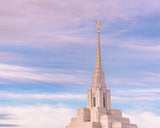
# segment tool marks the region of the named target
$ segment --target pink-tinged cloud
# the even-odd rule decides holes
[[[142,16],[154,14],[160,12],[159,4],[158,0],[147,1],[141,0],[130,0],[132,1],[124,0],[105,0],[101,1],[95,0],[87,0],[89,1],[82,0],[76,1],[68,0],[64,1],[60,0],[16,0],[12,1],[8,0],[2,0],[0,6],[0,45],[17,46],[22,46],[42,48],[48,48],[58,46],[62,46],[65,44],[75,43],[84,44],[92,42],[87,39],[93,36],[86,35],[87,37],[81,33],[88,33],[89,30],[96,30],[95,26],[93,27],[94,21],[99,15],[103,19],[107,21],[114,21],[118,18],[125,20],[130,20],[136,22],[138,16]],[[88,23],[93,21],[93,24]]]
[[[0,64],[0,78],[3,82],[4,78],[5,80],[9,80],[19,82],[25,82],[25,83],[37,81],[41,82],[52,83],[66,83],[80,84],[84,84],[88,83],[88,79],[89,79],[87,74],[89,73],[85,72],[75,71],[70,72],[72,71],[67,72],[67,70],[61,70],[47,69],[35,68],[19,66],[3,64]]]

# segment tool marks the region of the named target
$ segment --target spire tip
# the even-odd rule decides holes
[[[101,25],[100,21],[96,21],[98,30],[98,33],[100,33],[100,25]]]

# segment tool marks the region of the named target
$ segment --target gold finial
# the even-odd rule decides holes
[[[100,21],[96,21],[98,29],[98,33],[100,33],[100,25],[101,25]]]

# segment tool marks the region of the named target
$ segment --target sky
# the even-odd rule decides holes
[[[87,107],[86,95],[87,89],[91,88],[92,75],[95,63],[97,36],[97,27],[95,20],[101,20],[101,51],[102,65],[106,80],[107,88],[111,90],[112,108],[116,109],[120,109],[125,117],[129,117],[132,123],[136,123],[139,128],[160,128],[160,66],[160,0],[102,0],[41,0],[0,0],[0,127],[5,128],[59,128],[63,128],[70,123],[70,118],[76,116],[77,109]]]

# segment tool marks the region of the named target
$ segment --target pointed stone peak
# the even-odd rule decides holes
[[[100,68],[101,68],[101,58],[100,45],[100,25],[101,25],[100,21],[95,22],[97,23],[98,30],[98,34],[97,47],[96,56],[96,60],[95,69]]]
[[[100,21],[96,22],[97,24],[98,30],[98,34],[97,47],[96,56],[95,69],[93,73],[92,82],[91,88],[106,88],[105,79],[101,64],[101,58],[100,43]]]

